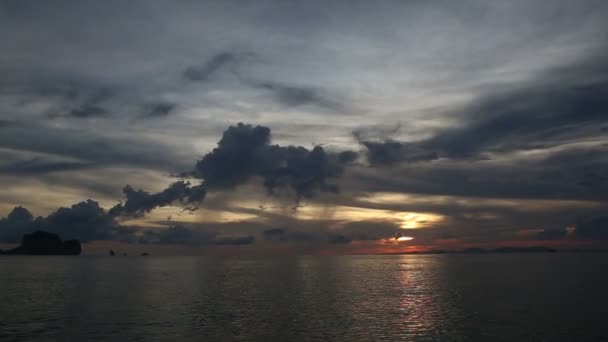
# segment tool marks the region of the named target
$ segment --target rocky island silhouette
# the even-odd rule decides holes
[[[81,255],[81,245],[79,240],[70,240],[62,241],[59,235],[44,231],[36,231],[29,234],[24,234],[21,245],[13,249],[5,251],[0,250],[0,254],[5,255]]]

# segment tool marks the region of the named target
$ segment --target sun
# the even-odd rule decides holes
[[[402,236],[397,238],[396,237],[396,241],[401,242],[414,240],[414,237],[406,236]]]

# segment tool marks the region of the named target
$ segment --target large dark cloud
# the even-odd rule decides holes
[[[238,125],[229,127],[223,134],[216,147],[197,162],[193,171],[182,175],[201,179],[201,183],[193,186],[189,182],[181,181],[175,182],[166,189],[157,193],[151,193],[141,190],[136,190],[128,185],[122,190],[127,201],[118,204],[109,211],[112,216],[142,216],[155,208],[177,203],[188,208],[193,209],[204,200],[207,191],[230,191],[256,177],[263,179],[263,184],[270,195],[293,194],[297,203],[304,198],[312,198],[318,191],[335,193],[339,191],[338,186],[328,182],[342,175],[344,167],[356,158],[356,153],[347,151],[338,153],[327,152],[319,145],[310,150],[300,146],[287,146],[271,145],[270,128],[239,123]]]
[[[45,217],[39,217],[34,219],[32,214],[26,209],[22,207],[15,207],[8,216],[8,217],[0,220],[0,241],[9,242],[19,242],[23,234],[32,232],[36,230],[42,230],[52,232],[58,234],[65,239],[78,239],[85,241],[111,239],[120,228],[117,222],[107,214],[105,210],[99,206],[98,202],[92,200],[88,200],[72,205],[70,208],[62,207]]]
[[[276,194],[283,190],[290,190],[294,192],[297,199],[312,197],[316,191],[337,192],[339,187],[327,181],[337,178],[342,172],[345,165],[353,160],[353,155],[349,153],[339,153],[327,152],[320,146],[316,146],[312,150],[299,146],[287,146],[271,145],[271,133],[268,127],[240,124],[227,128],[216,148],[199,160],[192,174],[196,177],[204,180],[204,184],[211,189],[228,189],[244,183],[256,176],[263,178],[265,186],[269,193]]]
[[[128,185],[124,187],[123,192],[126,198],[125,203],[120,203],[111,208],[109,212],[110,216],[131,216],[138,217],[142,216],[156,208],[166,206],[177,202],[184,206],[190,206],[200,204],[204,199],[206,195],[206,190],[204,186],[200,185],[191,186],[189,182],[179,181],[172,184],[166,189],[157,193],[149,193],[142,190],[136,190]]]

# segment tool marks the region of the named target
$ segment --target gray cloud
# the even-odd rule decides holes
[[[178,158],[180,151],[174,151],[168,146],[149,139],[125,137],[105,137],[96,132],[83,131],[72,129],[57,128],[43,125],[25,124],[2,127],[3,131],[0,135],[0,147],[8,149],[40,153],[79,160],[83,163],[95,164],[99,166],[104,165],[128,165],[140,167],[148,167],[176,171],[180,168],[185,168],[187,164]]]
[[[208,81],[210,77],[221,69],[229,66],[236,67],[236,63],[241,59],[237,55],[229,52],[223,52],[215,55],[201,65],[195,66],[190,66],[185,69],[183,73],[183,77],[191,81],[199,82],[203,82]]]
[[[244,71],[242,69],[244,62],[251,59],[254,55],[253,53],[244,53],[238,54],[230,52],[222,52],[216,54],[200,66],[191,66],[186,69],[183,74],[186,79],[196,82],[204,82],[209,81],[212,76],[224,69],[228,69],[244,85],[269,92],[278,103],[288,107],[294,107],[306,105],[315,105],[321,108],[337,111],[346,112],[345,106],[339,101],[330,98],[321,88],[289,84],[275,81],[261,81],[244,76]]]
[[[608,65],[605,61],[608,54],[600,50],[594,55],[572,65],[556,68],[539,76],[527,83],[519,85],[514,89],[480,97],[462,110],[466,118],[462,126],[441,131],[435,136],[421,143],[422,147],[443,151],[449,157],[465,157],[486,152],[505,152],[521,149],[543,148],[604,135],[600,128],[608,123]]]
[[[68,116],[78,118],[83,118],[102,117],[107,115],[108,111],[104,108],[97,106],[85,105],[71,110],[65,115]]]
[[[293,107],[305,105],[313,105],[330,110],[343,112],[346,110],[342,103],[333,99],[330,99],[321,89],[317,88],[302,86],[290,85],[277,82],[265,81],[263,82],[249,82],[249,84],[257,88],[263,89],[271,92],[276,101],[281,104],[289,107]]]
[[[92,167],[91,164],[80,162],[46,160],[40,157],[36,157],[28,160],[16,162],[8,165],[0,166],[0,174],[14,174],[18,175],[33,174],[43,174],[62,171],[75,170],[83,170]]]
[[[581,178],[585,173],[585,165],[594,165],[598,172],[608,169],[608,162],[598,154],[587,159],[583,153],[576,163],[560,157],[569,151],[560,152],[555,152],[544,157],[534,156],[526,159],[472,160],[463,161],[441,160],[434,163],[416,164],[416,167],[398,167],[380,172],[373,170],[369,172],[359,169],[354,173],[358,184],[368,191],[383,191],[428,194],[475,197],[524,199],[606,200],[606,195],[602,190],[608,185],[601,179],[596,180],[593,188],[581,183]]]
[[[411,163],[434,160],[439,158],[437,152],[424,150],[415,144],[410,144],[391,140],[387,140],[382,142],[366,141],[359,141],[367,150],[367,159],[371,166],[392,165],[406,162]]]
[[[166,117],[170,115],[174,111],[176,107],[175,103],[164,102],[160,102],[147,106],[146,113],[142,116],[150,118],[157,118]]]
[[[276,1],[244,5],[233,1],[153,4],[137,0],[127,3],[111,0],[92,6],[86,2],[62,0],[52,4],[23,0],[0,3],[0,39],[3,56],[0,62],[0,148],[21,156],[2,161],[3,180],[36,183],[59,184],[77,193],[90,190],[90,178],[121,188],[105,171],[120,169],[134,185],[164,174],[190,169],[195,148],[209,149],[227,122],[250,122],[272,127],[275,141],[246,151],[243,173],[234,170],[237,163],[221,151],[202,156],[206,170],[193,170],[201,182],[209,181],[210,191],[223,191],[250,182],[263,181],[270,193],[309,197],[323,191],[336,191],[338,183],[350,193],[331,197],[346,203],[345,196],[380,191],[507,199],[544,199],[606,202],[605,118],[606,72],[605,35],[608,6],[600,1],[516,1],[504,5],[472,0],[457,3],[397,1],[381,4],[362,1],[287,3]],[[422,210],[429,208],[447,214],[471,234],[485,235],[488,227],[549,226],[579,211],[574,205],[553,216],[491,208],[498,218],[487,224],[467,217],[484,215],[481,202],[467,207],[451,203],[442,205],[411,207]],[[312,148],[305,144],[320,141],[348,150],[349,134],[356,126],[377,127],[361,131],[357,150],[339,154],[326,147]],[[138,216],[149,208],[145,201],[166,204],[154,193],[145,193]],[[346,165],[367,158],[371,167],[356,166],[342,174]],[[402,130],[391,130],[386,123],[403,122]],[[332,114],[353,112],[360,107],[348,120]],[[224,151],[242,151],[237,142]],[[326,232],[313,238],[327,242]],[[146,117],[172,120],[129,120]],[[47,201],[32,195],[31,203]],[[4,197],[4,207],[15,201]],[[335,233],[353,240],[347,233]]]

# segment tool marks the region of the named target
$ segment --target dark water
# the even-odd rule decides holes
[[[116,340],[297,341],[608,341],[608,254],[562,254],[373,256],[253,258],[169,257],[0,257],[0,340]]]

